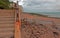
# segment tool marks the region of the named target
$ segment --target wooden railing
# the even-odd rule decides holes
[[[22,16],[20,16],[22,11],[21,10],[23,9],[19,9],[19,8],[18,4],[15,4],[15,31],[14,38],[21,38],[21,30],[20,32],[21,26],[21,22],[20,17]]]

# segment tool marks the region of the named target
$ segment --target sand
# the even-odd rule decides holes
[[[22,38],[60,38],[60,19],[54,18],[45,17],[36,15],[26,14],[28,13],[23,13],[21,16],[22,21],[21,19],[22,23],[21,30]]]

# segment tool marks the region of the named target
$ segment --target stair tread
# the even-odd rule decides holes
[[[12,25],[10,24],[9,26],[8,24],[4,25],[0,24],[0,28],[14,28],[14,24]]]
[[[0,24],[0,26],[11,26],[16,25],[14,23],[12,24]]]
[[[0,32],[0,36],[2,34],[12,34],[14,32]]]
[[[13,15],[14,16],[15,15],[14,11],[12,14],[12,11],[0,11],[0,16],[12,16]]]
[[[7,31],[4,30],[0,31],[1,32],[14,32],[14,30],[5,30]]]
[[[0,21],[0,25],[2,22],[3,24],[7,23],[10,24],[8,23],[13,23],[14,25],[14,21]]]
[[[14,30],[14,28],[0,28],[0,31],[5,31]]]
[[[14,21],[16,19],[12,18],[0,18],[0,21]]]
[[[10,36],[14,34],[13,32],[7,32],[5,33],[1,32],[0,34],[0,38],[2,36]]]

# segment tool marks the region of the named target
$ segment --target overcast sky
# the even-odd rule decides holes
[[[21,0],[23,1],[19,3],[22,3],[19,5],[24,4],[22,5],[24,9],[24,11],[25,11],[38,12],[54,12],[59,11],[60,13],[60,0]],[[12,0],[14,1],[15,1],[17,0]],[[10,1],[11,1],[11,0],[10,0]]]

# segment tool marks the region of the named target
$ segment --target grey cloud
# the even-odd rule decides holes
[[[38,9],[36,10],[41,9],[50,9],[55,10],[53,9],[58,10],[60,9],[60,0],[24,0],[23,3],[24,3],[23,8],[27,7],[26,10],[27,8]],[[9,0],[12,1],[18,1],[16,0]]]
[[[47,11],[47,10],[54,11],[59,11],[60,9],[60,1],[58,0],[26,0],[22,1],[24,2],[23,8],[27,9],[31,9],[35,10],[33,9],[37,10],[41,10],[42,12],[42,10]]]
[[[53,2],[49,2],[43,1],[39,1],[35,0],[37,1],[32,0],[34,1],[29,1],[25,2],[25,4],[23,5],[30,6],[35,6],[39,5],[41,6],[48,5],[46,6],[53,4],[55,3]]]

